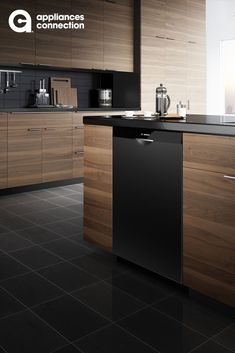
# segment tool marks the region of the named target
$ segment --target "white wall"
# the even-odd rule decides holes
[[[235,39],[235,0],[206,0],[206,20],[207,42],[207,114],[224,114],[223,107],[223,88],[220,67],[220,44],[222,40]]]

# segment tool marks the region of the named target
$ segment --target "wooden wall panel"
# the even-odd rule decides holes
[[[206,51],[205,42],[205,0],[162,0],[142,0],[141,18],[142,22],[141,35],[141,106],[142,110],[148,110],[155,111],[155,89],[162,82],[167,88],[172,101],[169,112],[176,113],[176,105],[180,100],[186,104],[189,100],[190,113],[206,113],[206,94],[205,90],[206,78],[206,68],[205,55]]]
[[[72,67],[72,30],[66,29],[36,29],[35,34],[35,42],[36,60],[36,64],[48,65],[52,66],[61,67]],[[52,14],[56,13],[65,14],[71,14],[71,2],[62,0],[35,0],[36,4],[36,13],[45,14]]]
[[[133,53],[134,13],[133,8],[134,4],[134,0],[117,0],[115,1],[104,1],[104,69],[112,70],[125,71],[133,72]]]
[[[1,35],[0,46],[0,63],[9,65],[10,64],[18,64],[23,62],[28,63],[35,64],[35,33],[17,33],[10,29],[8,24],[8,20],[9,16],[14,10],[23,9],[30,13],[31,16],[34,17],[35,11],[35,0],[13,0],[9,1],[0,1],[0,31]]]
[[[85,125],[85,149],[84,172],[84,237],[85,239],[105,248],[106,249],[111,251],[112,247],[112,127]]]
[[[103,44],[104,36],[103,25],[104,9],[104,0],[72,0],[72,5],[73,13],[80,13],[84,14],[85,18],[84,25],[85,23],[85,30],[77,30],[72,32],[72,67],[78,67],[91,69],[93,68],[100,69],[104,69],[104,42]]]

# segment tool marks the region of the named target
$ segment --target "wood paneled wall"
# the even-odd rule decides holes
[[[189,113],[205,113],[206,105],[206,60],[205,55],[206,51],[205,42],[205,0],[142,0],[141,17],[142,24],[141,31],[141,68],[142,100],[141,104],[142,110],[150,110],[155,111],[155,89],[161,82],[165,85],[172,100],[169,112],[176,113],[176,105],[180,100],[186,104],[189,101],[190,108]]]

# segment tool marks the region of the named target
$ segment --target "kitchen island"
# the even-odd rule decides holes
[[[84,158],[85,162],[84,183],[84,236],[86,240],[91,241],[124,258],[184,285],[228,305],[235,307],[235,143],[235,125],[231,117],[193,115],[184,120],[160,119],[146,120],[141,117],[130,119],[119,116],[94,116],[84,117],[85,131]],[[156,180],[155,186],[151,178],[152,174]],[[123,200],[128,203],[125,210]],[[154,163],[154,152],[156,156],[156,163]],[[172,275],[175,269],[176,274]]]

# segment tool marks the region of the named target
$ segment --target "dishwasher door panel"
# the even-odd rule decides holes
[[[152,271],[175,281],[181,282],[182,231],[182,133],[130,128],[114,128],[113,150],[113,249],[115,254]]]

